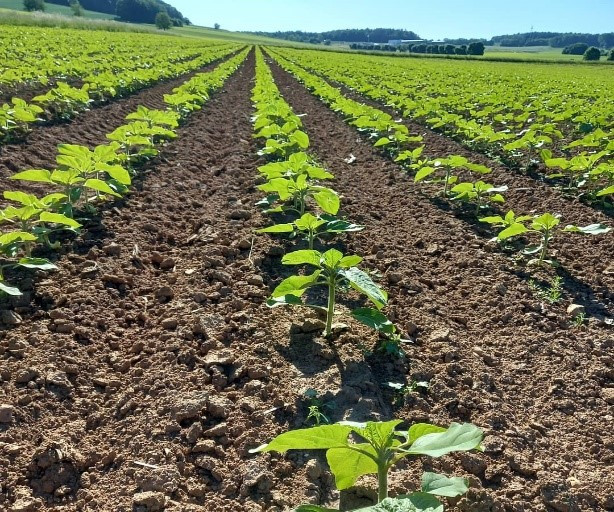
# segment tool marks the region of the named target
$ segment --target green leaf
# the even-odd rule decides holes
[[[597,192],[596,196],[599,197],[609,195],[614,195],[614,185],[612,185]]]
[[[282,453],[292,449],[306,450],[311,449],[319,449],[342,448],[348,446],[348,436],[351,431],[350,427],[338,424],[326,425],[305,429],[301,429],[285,432],[276,437],[269,443],[248,451],[251,453],[274,451]]]
[[[391,140],[387,137],[382,137],[376,141],[374,145],[374,147],[378,147],[385,146],[391,143]]]
[[[422,477],[421,491],[439,496],[450,497],[455,497],[465,494],[469,488],[466,479],[458,477],[448,477],[443,475],[430,472],[425,472]]]
[[[323,507],[316,505],[302,505],[294,509],[294,512],[338,512],[338,509],[332,509]]]
[[[500,232],[497,237],[498,240],[505,240],[512,237],[525,233],[529,230],[527,227],[520,223],[515,223]]]
[[[269,298],[266,302],[267,306],[271,308],[279,306],[292,305],[298,306],[305,305],[300,298],[295,295],[289,294],[283,296],[277,297],[273,297]]]
[[[378,287],[366,273],[355,267],[341,271],[343,275],[349,282],[351,287],[364,294],[380,309],[387,303],[388,299],[387,293]]]
[[[57,269],[57,266],[52,263],[48,260],[44,258],[22,258],[16,263],[20,266],[27,268],[43,270],[50,270]]]
[[[483,437],[483,433],[480,429],[473,425],[468,423],[463,424],[453,423],[445,432],[439,433],[432,433],[420,436],[405,453],[420,455],[427,455],[433,457],[439,457],[454,451],[466,451],[478,448]]]
[[[342,268],[349,268],[357,266],[363,259],[363,258],[357,255],[350,255],[342,258],[339,262],[339,266]]]
[[[20,296],[23,294],[22,293],[18,288],[9,286],[0,281],[0,291],[12,296]]]
[[[99,169],[107,173],[110,177],[123,185],[131,185],[131,180],[130,173],[126,169],[119,165],[100,164]]]
[[[309,264],[318,267],[320,266],[320,262],[323,255],[319,251],[313,250],[298,250],[285,254],[282,259],[282,264],[288,265],[292,265]]]
[[[122,196],[115,191],[104,181],[99,179],[92,178],[85,181],[84,186],[90,188],[99,192],[111,195],[118,197]]]
[[[327,213],[334,215],[336,215],[339,209],[340,205],[340,200],[338,194],[334,190],[327,188],[323,188],[312,196],[322,210]]]
[[[436,168],[432,167],[422,167],[422,168],[418,170],[414,178],[415,183],[416,182],[420,181],[429,176],[433,173],[435,172]]]
[[[81,224],[69,217],[65,215],[56,213],[48,212],[42,212],[39,217],[40,221],[52,223],[65,225],[73,228],[77,228],[81,227]]]
[[[332,269],[337,268],[339,264],[342,260],[344,256],[341,252],[334,248],[328,250],[322,254],[322,259],[324,264],[328,267]]]
[[[442,433],[446,431],[446,428],[426,423],[417,423],[412,425],[408,431],[408,441],[413,444],[417,439],[425,435],[433,433]]]
[[[347,447],[337,448],[330,448],[326,454],[327,461],[334,476],[337,489],[342,490],[352,487],[361,475],[377,473],[378,469],[376,462],[366,454],[376,457],[376,453],[373,447],[367,443],[360,444],[351,444],[351,448]]]
[[[19,231],[15,231],[4,234],[0,236],[0,246],[4,246],[12,243],[18,241],[33,241],[37,240],[37,237],[31,233],[27,232]]]
[[[309,139],[308,135],[304,132],[300,130],[296,130],[290,137],[290,140],[297,143],[301,149],[307,149],[309,146]]]
[[[320,274],[320,270],[316,270],[313,274],[305,276],[299,275],[291,276],[283,280],[274,290],[271,295],[272,298],[282,297],[288,295],[292,295],[300,297],[308,287],[315,283]]]
[[[41,169],[34,169],[20,172],[9,177],[11,178],[9,179],[26,181],[39,182],[52,183],[51,176],[51,172],[47,170]]]
[[[504,223],[504,219],[500,216],[489,216],[485,217],[479,218],[479,221],[491,224],[500,224]]]
[[[357,308],[351,311],[351,315],[357,320],[365,325],[385,334],[393,334],[396,330],[394,324],[382,313],[376,309],[370,308]]]
[[[292,224],[277,224],[256,230],[256,232],[261,233],[284,233],[293,232],[294,228]]]

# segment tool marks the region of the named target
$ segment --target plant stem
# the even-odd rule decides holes
[[[325,334],[327,336],[331,335],[332,329],[332,324],[334,312],[335,300],[335,288],[336,280],[334,275],[329,278],[329,294],[328,299],[327,320]]]
[[[543,237],[542,248],[539,261],[540,265],[541,265],[546,257],[549,243],[550,236],[549,230],[545,230]]]
[[[381,502],[388,497],[388,468],[386,462],[378,462],[378,503]]]

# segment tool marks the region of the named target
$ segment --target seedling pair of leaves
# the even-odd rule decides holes
[[[497,235],[497,240],[504,241],[514,237],[525,235],[537,235],[539,240],[538,244],[526,247],[523,251],[525,255],[539,255],[527,263],[533,265],[541,265],[545,263],[552,265],[559,265],[556,261],[548,258],[548,249],[556,233],[561,231],[595,235],[603,234],[608,232],[612,229],[601,224],[593,224],[582,227],[567,224],[562,230],[558,227],[560,223],[559,216],[547,213],[537,216],[524,216],[516,217],[513,212],[508,212],[504,219],[500,216],[486,217],[479,221],[501,226],[507,226]],[[531,224],[527,225],[530,220]]]
[[[298,219],[290,223],[283,223],[256,230],[260,233],[287,234],[291,237],[300,237],[307,241],[309,249],[313,249],[315,240],[328,235],[361,231],[364,227],[336,217],[332,215],[324,214],[317,216],[307,212]]]
[[[111,133],[106,136],[108,139],[117,143],[119,148],[123,153],[123,159],[129,166],[133,166],[141,162],[155,157],[159,152],[155,146],[160,142],[167,139],[173,139],[177,136],[174,130],[157,125],[151,127],[148,122],[142,121],[135,121],[119,127]]]
[[[62,214],[51,211],[57,202],[65,199],[65,195],[59,193],[51,194],[40,199],[33,195],[18,191],[4,191],[4,198],[19,203],[20,207],[9,206],[0,212],[0,222],[6,222],[16,225],[16,230],[0,235],[0,254],[3,258],[10,259],[17,258],[17,262],[0,263],[0,291],[10,295],[21,295],[20,290],[4,282],[4,270],[13,267],[22,267],[31,269],[46,270],[56,269],[56,266],[46,259],[32,257],[32,250],[36,243],[43,242],[52,248],[57,248],[58,244],[50,244],[49,236],[52,232],[60,230],[77,230],[81,225],[76,221]]]
[[[289,265],[309,265],[317,269],[310,275],[294,275],[285,279],[276,287],[267,303],[271,307],[283,305],[296,305],[313,307],[319,309],[324,307],[303,303],[301,298],[307,289],[318,286],[325,286],[328,290],[328,300],[326,310],[326,322],[325,335],[329,336],[332,332],[332,328],[336,302],[337,292],[347,285],[368,298],[378,310],[386,305],[388,298],[387,293],[378,287],[366,273],[356,266],[363,260],[360,256],[354,255],[347,256],[335,249],[330,249],[324,253],[314,250],[299,250],[286,254],[282,259],[282,264]]]
[[[429,180],[432,182],[442,182],[444,186],[442,192],[444,197],[448,196],[450,186],[454,184],[458,181],[458,176],[453,174],[456,170],[464,169],[484,175],[492,171],[485,166],[469,162],[466,158],[458,155],[454,155],[443,159],[438,159],[434,160],[418,170],[414,178],[415,182],[423,181],[432,176],[435,176]]]
[[[403,345],[412,343],[412,340],[404,338],[398,330],[395,324],[388,319],[380,310],[372,308],[365,307],[354,309],[351,313],[354,319],[377,331],[380,336],[380,342],[378,348],[379,351],[398,358],[405,358],[405,353],[403,349]]]
[[[385,422],[369,422],[365,423],[343,422],[282,433],[267,444],[249,451],[253,453],[274,451],[284,453],[290,450],[325,449],[327,461],[334,476],[337,489],[342,490],[352,487],[360,476],[371,474],[378,475],[378,505],[359,509],[363,512],[443,512],[443,505],[437,497],[457,497],[468,491],[467,482],[461,478],[453,478],[433,473],[423,473],[421,491],[393,498],[388,498],[388,475],[392,467],[407,457],[426,456],[437,458],[456,451],[480,450],[483,433],[475,425],[452,423],[448,429],[422,422],[412,425],[408,431],[397,430],[401,420],[393,420]],[[324,512],[335,510],[313,505],[304,505],[295,510],[302,512]]]
[[[308,198],[312,198],[324,212],[331,215],[336,215],[340,206],[340,199],[338,194],[333,189],[312,183],[309,179],[307,174],[301,174],[296,177],[282,178],[274,178],[262,185],[258,186],[259,189],[267,193],[267,196],[257,204],[266,208],[264,213],[277,213],[285,211],[293,211],[302,216],[305,212]],[[289,204],[272,207],[278,200]]]
[[[324,180],[333,179],[334,175],[325,169],[315,164],[306,152],[295,152],[286,160],[268,163],[258,168],[260,174],[268,180],[276,178],[296,178],[301,175],[307,175],[308,179],[319,180]]]
[[[53,113],[54,117],[65,120],[70,119],[83,110],[87,109],[92,100],[91,100],[88,92],[90,84],[86,84],[80,89],[71,86],[63,82],[58,82],[56,86],[43,95],[36,96],[32,100],[32,102],[41,104]]]
[[[575,189],[583,187],[588,187],[588,193],[597,197],[609,195],[614,193],[614,164],[604,161],[612,153],[609,151],[603,151],[592,154],[583,154],[575,156],[570,159],[560,158],[552,158],[552,152],[543,150],[542,155],[545,165],[549,168],[558,168],[562,171],[549,174],[548,178],[567,178],[569,189]],[[608,185],[600,190],[599,182],[604,182]]]
[[[485,206],[483,202],[501,203],[505,202],[505,197],[500,193],[508,190],[507,186],[496,187],[480,180],[474,183],[470,182],[460,183],[451,188],[451,193],[456,194],[452,199],[458,201],[476,203],[475,214],[478,215],[481,209]]]
[[[59,187],[64,195],[62,207],[60,211],[72,218],[74,209],[84,195],[85,202],[89,203],[90,199],[87,195],[87,190],[93,190],[95,199],[105,195],[120,197],[131,183],[129,172],[121,166],[116,164],[117,156],[114,146],[97,146],[93,152],[84,146],[62,144],[57,147],[59,155],[55,158],[59,167],[52,171],[41,169],[25,170],[10,177],[15,180],[46,183]]]
[[[20,98],[12,98],[11,104],[3,104],[0,110],[0,140],[4,139],[9,140],[21,137],[30,131],[29,125],[35,122],[43,120],[38,116],[43,113],[43,109],[36,105],[29,104]]]

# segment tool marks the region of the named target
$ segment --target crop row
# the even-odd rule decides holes
[[[278,53],[300,65],[389,106],[409,117],[459,141],[471,148],[502,159],[524,171],[532,171],[541,164],[547,168],[545,176],[590,201],[605,201],[614,197],[614,100],[609,92],[614,85],[610,70],[583,67],[560,71],[550,66],[530,65],[531,75],[515,64],[507,64],[419,61],[404,59],[373,58],[368,56],[342,56],[332,53],[325,56],[309,51],[278,48]],[[570,78],[561,74],[578,73]]]
[[[245,49],[241,53],[222,63],[210,72],[197,74],[164,98],[169,108],[165,110],[151,110],[142,106],[126,117],[128,122],[107,135],[110,143],[92,148],[77,145],[59,144],[55,169],[28,169],[10,176],[14,181],[37,183],[44,195],[40,197],[20,190],[3,191],[3,198],[11,203],[0,211],[0,224],[11,231],[4,230],[0,236],[0,292],[10,295],[20,295],[21,291],[4,280],[6,269],[20,268],[46,270],[57,268],[53,262],[39,255],[60,246],[61,232],[70,231],[76,233],[82,226],[82,221],[95,214],[98,202],[122,196],[129,192],[132,180],[144,163],[158,154],[157,146],[177,136],[176,129],[191,112],[200,108],[208,99],[211,92],[221,87],[226,79],[232,74],[246,57],[249,50]]]
[[[338,216],[341,205],[339,195],[327,184],[335,179],[333,173],[323,168],[309,152],[309,138],[302,128],[301,120],[282,97],[261,52],[256,50],[256,81],[252,98],[255,107],[254,124],[254,137],[265,140],[259,153],[269,161],[258,169],[263,183],[258,187],[267,195],[260,203],[274,223],[258,232],[285,235],[298,246],[285,254],[280,262],[284,265],[308,267],[307,271],[283,279],[274,289],[267,303],[271,307],[283,305],[308,307],[326,317],[324,335],[332,340],[334,332],[333,318],[340,295],[352,291],[366,297],[374,307],[359,307],[350,312],[353,318],[378,331],[383,341],[380,349],[400,351],[401,337],[396,328],[380,310],[387,304],[388,294],[375,283],[367,272],[358,268],[363,258],[358,255],[345,255],[334,247],[327,248],[338,234],[356,232],[364,228]],[[390,509],[423,511],[444,508],[438,497],[462,496],[468,489],[466,480],[428,472],[424,473],[420,491],[394,498],[388,498],[388,473],[395,464],[406,457],[424,455],[436,458],[455,451],[472,450],[479,447],[483,432],[473,425],[453,423],[448,429],[425,423],[414,424],[407,432],[398,428],[402,421],[356,423],[343,422],[290,431],[281,434],[267,444],[254,449],[252,453],[267,451],[283,453],[290,450],[323,449],[339,490],[351,488],[361,475],[376,474],[378,478],[378,506],[359,509],[364,512]],[[327,306],[318,306],[313,289],[326,289]],[[321,511],[332,510],[314,505],[302,505],[296,511]],[[353,442],[351,435],[359,436],[361,443]],[[307,301],[305,295],[315,299]]]
[[[506,202],[503,193],[508,189],[487,183],[482,180],[459,182],[460,175],[487,175],[492,171],[488,167],[470,162],[467,158],[457,155],[447,155],[431,159],[421,158],[424,150],[420,136],[412,136],[406,126],[394,120],[389,114],[345,97],[337,88],[295,63],[283,57],[278,49],[269,51],[284,69],[291,73],[319,98],[333,110],[343,114],[344,119],[359,130],[389,157],[400,163],[405,171],[414,175],[414,182],[427,182],[439,184],[439,190],[434,192],[455,203],[469,204],[476,219],[500,229],[496,239],[502,248],[511,250],[510,239],[514,238],[522,242],[536,242],[521,244],[523,254],[530,257],[528,263],[539,265],[546,263],[557,265],[548,252],[553,238],[560,231],[598,235],[609,232],[611,228],[598,224],[581,227],[573,225],[561,226],[559,216],[549,212],[536,215],[517,215],[511,210],[504,213],[496,209],[496,205]]]
[[[196,58],[202,52],[220,43],[213,41],[196,41],[189,39],[181,39],[152,35],[90,31],[66,29],[60,31],[48,28],[3,26],[0,36],[0,98],[7,87],[18,87],[24,85],[46,85],[50,79],[66,80],[107,73],[115,74],[128,69],[144,69],[153,68],[171,62],[181,62]]]
[[[156,67],[128,69],[117,73],[108,72],[89,75],[83,78],[84,85],[80,87],[73,87],[64,82],[60,82],[44,94],[34,97],[30,103],[18,98],[13,98],[10,104],[4,104],[0,109],[0,143],[22,138],[31,130],[31,124],[43,121],[43,117],[48,120],[66,120],[87,109],[95,102],[101,102],[126,95],[163,80],[175,77],[200,68],[209,63],[222,58],[238,49],[236,45],[212,46],[201,52],[198,57],[184,62],[173,62],[165,60],[166,56],[161,56]]]

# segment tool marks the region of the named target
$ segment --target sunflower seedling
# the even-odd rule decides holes
[[[480,180],[474,183],[466,182],[455,185],[450,191],[456,195],[451,199],[463,202],[473,202],[476,206],[475,214],[478,215],[480,211],[484,206],[485,201],[496,203],[502,203],[506,201],[501,192],[507,191],[508,187],[506,186],[495,187]]]
[[[328,290],[328,300],[326,310],[327,318],[326,322],[325,335],[329,336],[332,332],[332,326],[337,292],[344,286],[348,285],[355,290],[364,295],[380,310],[387,303],[388,297],[386,292],[378,287],[364,271],[360,270],[357,266],[362,260],[361,256],[353,255],[346,256],[336,249],[330,249],[324,253],[314,250],[299,250],[286,254],[282,259],[282,264],[289,265],[301,265],[306,264],[316,268],[312,274],[306,275],[294,275],[285,279],[276,287],[267,303],[271,307],[282,305],[300,305],[324,309],[320,306],[316,306],[303,303],[301,297],[307,289],[317,286],[325,286]]]
[[[351,313],[354,319],[377,331],[380,337],[380,342],[378,348],[380,352],[400,358],[406,357],[402,345],[412,343],[412,340],[403,338],[394,324],[380,311],[376,309],[366,307],[364,308],[355,308]]]
[[[325,450],[328,464],[334,476],[337,489],[342,490],[352,487],[361,475],[377,474],[379,506],[360,509],[364,512],[392,510],[407,511],[440,511],[444,509],[437,496],[455,497],[466,493],[468,489],[467,481],[461,478],[450,478],[443,475],[427,472],[423,474],[421,491],[388,499],[388,476],[392,467],[407,457],[427,456],[437,458],[453,452],[479,450],[483,435],[482,430],[471,424],[453,423],[447,428],[424,423],[413,424],[408,431],[397,430],[402,420],[394,420],[385,422],[369,422],[365,423],[345,422],[302,429],[282,433],[270,442],[250,451],[254,453],[275,451],[281,453],[291,450]],[[304,511],[326,511],[330,509],[309,505],[296,509]]]
[[[386,385],[390,388],[395,391],[395,398],[394,402],[397,407],[403,404],[405,400],[405,397],[412,393],[416,392],[420,390],[426,391],[429,387],[429,383],[426,381],[417,381],[412,379],[411,381],[406,384],[394,382],[387,382]]]
[[[534,234],[538,236],[540,242],[536,245],[526,247],[523,252],[527,255],[533,255],[538,254],[538,257],[530,260],[528,264],[542,265],[544,262],[552,265],[556,265],[555,261],[547,259],[548,252],[552,239],[557,231],[572,232],[594,235],[602,234],[608,232],[612,229],[601,224],[593,224],[582,227],[572,225],[568,225],[562,230],[558,228],[560,221],[559,217],[550,213],[545,213],[541,215],[533,218],[529,227],[522,222],[518,221],[512,224],[499,233],[498,240],[506,240],[513,237],[528,234]]]
[[[310,183],[306,174],[302,174],[295,178],[274,178],[257,188],[269,194],[266,198],[259,202],[258,205],[270,207],[264,211],[267,213],[275,213],[285,211],[294,211],[302,216],[305,212],[307,199],[312,198],[324,212],[335,216],[340,206],[340,198],[336,191],[330,188]],[[278,200],[292,204],[288,206],[281,205],[277,207],[271,207]]]
[[[308,212],[303,215],[298,219],[291,223],[278,224],[257,230],[257,232],[262,233],[280,234],[284,233],[288,234],[292,237],[300,236],[307,241],[309,249],[313,249],[315,240],[323,236],[328,235],[341,233],[356,232],[364,229],[364,226],[357,225],[345,220],[339,219],[333,216],[324,214],[317,217]]]
[[[326,410],[331,409],[331,406],[323,401],[319,396],[317,390],[309,388],[304,394],[307,401],[308,415],[306,419],[306,423],[313,422],[312,425],[319,426],[323,424],[330,424],[330,419],[325,413]]]
[[[443,159],[438,159],[431,162],[418,170],[414,178],[415,183],[421,181],[435,174],[437,176],[429,181],[436,182],[443,182],[444,185],[442,193],[444,197],[448,196],[450,186],[454,184],[458,181],[458,176],[453,174],[456,170],[464,169],[481,174],[487,174],[492,171],[485,166],[469,162],[465,157],[454,155]]]

